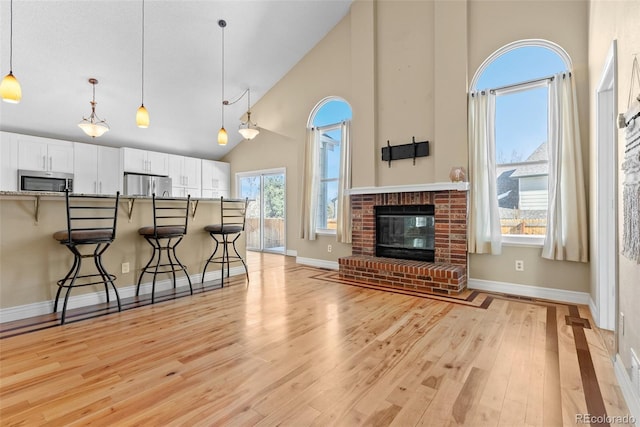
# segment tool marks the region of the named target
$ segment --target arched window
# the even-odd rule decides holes
[[[547,224],[548,200],[548,177],[549,161],[547,145],[550,129],[550,83],[555,74],[571,71],[571,61],[567,53],[560,47],[550,42],[541,40],[523,40],[505,46],[494,53],[480,66],[472,81],[471,92],[489,92],[494,95],[489,114],[493,116],[493,147],[500,226],[504,242],[522,242],[542,244]]]
[[[344,197],[344,189],[350,187],[350,179],[346,180],[350,166],[348,156],[349,132],[349,125],[352,115],[351,107],[345,100],[335,97],[329,97],[320,101],[311,112],[307,125],[309,130],[309,138],[307,148],[305,182],[305,196],[309,205],[307,213],[313,218],[304,220],[310,226],[303,234],[311,239],[315,238],[315,233],[328,234],[337,234],[340,241],[350,242],[350,228],[348,232],[349,236],[342,236],[341,222],[340,218],[348,201],[348,196]]]

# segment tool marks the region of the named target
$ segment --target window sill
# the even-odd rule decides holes
[[[336,231],[334,230],[326,229],[322,229],[320,230],[316,230],[316,235],[331,236],[336,236]]]
[[[541,248],[544,244],[544,236],[529,236],[507,235],[502,235],[502,244],[505,246],[528,247],[539,247]]]

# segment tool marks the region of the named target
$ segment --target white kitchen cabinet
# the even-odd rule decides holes
[[[169,154],[156,152],[130,148],[123,148],[121,149],[124,172],[138,173],[154,175],[169,176]]]
[[[18,146],[18,168],[27,170],[40,171],[73,173],[73,144],[70,142],[32,136],[16,134]]]
[[[202,160],[202,197],[229,197],[230,191],[230,163],[208,160]]]
[[[74,143],[74,192],[78,193],[97,194],[114,194],[121,189],[120,160],[120,150],[117,148],[81,143]]]
[[[7,191],[17,191],[18,189],[17,173],[18,167],[18,151],[17,140],[14,134],[6,132],[0,132],[0,190]]]
[[[185,197],[190,194],[193,197],[200,197],[201,175],[201,159],[194,158],[176,155],[169,155],[169,175],[172,179],[172,194],[177,197]]]

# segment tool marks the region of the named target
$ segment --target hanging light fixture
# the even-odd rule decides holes
[[[147,110],[144,105],[144,59],[145,37],[145,33],[144,16],[145,18],[144,0],[142,0],[142,34],[141,65],[142,63],[141,72],[141,105],[138,109],[136,115],[136,123],[139,128],[148,128],[150,121],[149,114]]]
[[[0,84],[0,95],[3,101],[9,103],[19,103],[22,97],[21,87],[18,81],[12,73],[12,56],[13,34],[13,0],[11,0],[10,5],[10,72],[5,76]]]
[[[93,97],[91,103],[91,113],[89,117],[82,120],[78,125],[87,135],[93,137],[91,138],[99,137],[109,130],[109,126],[107,124],[105,120],[100,120],[95,111],[95,107],[97,103],[95,101],[95,86],[98,82],[98,80],[94,78],[91,78],[87,80],[93,86]]]
[[[222,103],[221,112],[222,110],[221,119],[221,123],[222,125],[218,133],[218,144],[222,146],[227,145],[228,140],[228,136],[226,131],[224,127],[224,107],[229,103],[225,103],[224,96],[224,30],[227,24],[225,20],[221,19],[218,23],[222,30],[222,62],[221,60],[222,68],[222,84],[221,89],[222,99]]]
[[[239,133],[247,140],[251,140],[259,134],[259,130],[256,124],[251,122],[250,97],[250,87],[244,92],[248,94],[247,99],[248,99],[247,118],[247,122],[242,122],[239,129]]]

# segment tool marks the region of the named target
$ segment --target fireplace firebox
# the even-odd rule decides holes
[[[376,256],[421,261],[434,262],[435,252],[435,206],[432,204],[420,205],[375,206],[376,226]]]

